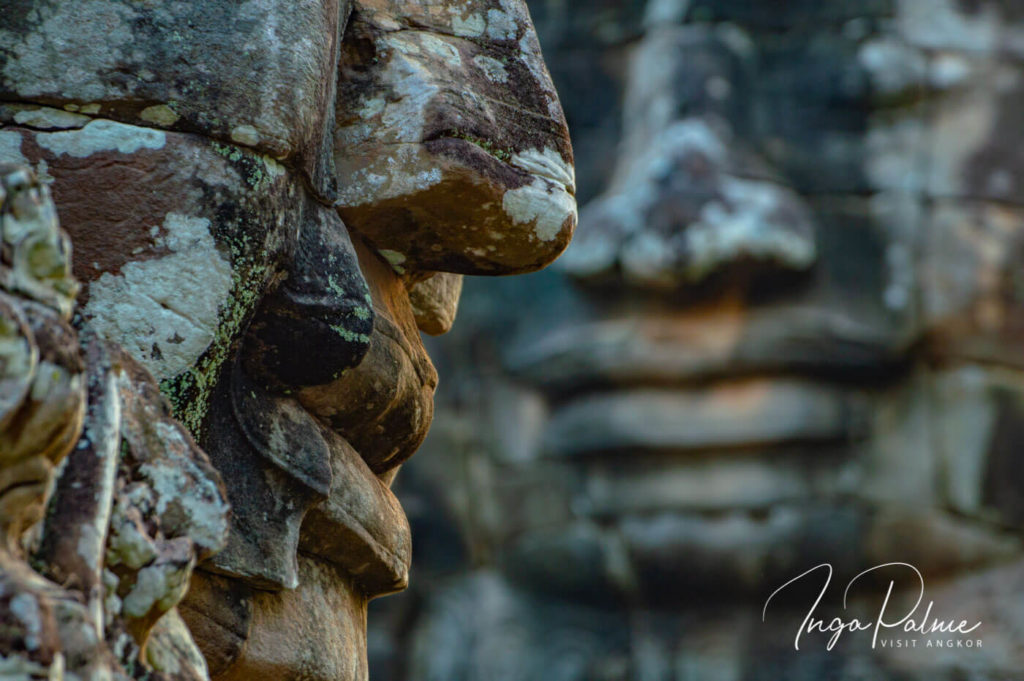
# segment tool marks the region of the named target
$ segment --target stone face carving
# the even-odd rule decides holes
[[[487,282],[487,297],[470,287],[454,333],[431,351],[443,374],[434,429],[398,483],[413,527],[431,527],[417,546],[417,583],[446,579],[445,588],[371,606],[371,623],[391,620],[395,639],[378,630],[383,661],[396,656],[389,679],[707,679],[712,681],[1015,678],[1021,665],[1022,612],[1015,601],[1024,567],[1019,519],[1024,486],[1016,468],[1022,383],[1019,335],[1020,133],[1021,11],[1005,2],[735,2],[728,0],[568,3],[539,0],[530,5],[571,122],[580,166],[581,229],[555,268],[510,284]],[[825,560],[835,565],[838,591],[860,570],[888,561],[908,561],[922,570],[934,613],[981,623],[982,650],[871,649],[870,638],[846,637],[826,653],[823,638],[792,639],[813,598],[782,597],[760,621],[767,594],[804,570]],[[873,618],[884,595],[865,588],[848,612]],[[443,534],[447,520],[462,536]]]
[[[4,624],[0,652],[0,672],[8,678],[91,679],[163,678],[196,681],[208,678],[205,662],[174,609],[187,588],[194,566],[225,545],[228,511],[221,479],[186,430],[170,417],[169,408],[149,373],[116,346],[95,337],[80,348],[77,332],[69,324],[78,285],[71,273],[71,252],[48,191],[27,168],[0,164],[0,226],[3,242],[0,326],[3,330],[3,413],[0,419],[0,478],[3,482],[0,516],[4,533],[0,574],[0,619]],[[45,520],[42,506],[52,488]]]
[[[437,376],[419,333],[444,333],[454,319],[463,273],[506,274],[537,269],[552,261],[568,243],[576,221],[572,156],[566,125],[522,0],[482,0],[471,3],[346,1],[159,4],[96,0],[70,11],[43,1],[0,0],[0,69],[0,159],[31,165],[52,189],[74,244],[83,324],[96,337],[116,343],[157,380],[174,413],[223,478],[232,511],[226,545],[218,551],[194,538],[191,555],[180,551],[179,533],[202,533],[202,526],[163,527],[180,519],[140,492],[113,507],[111,573],[118,576],[126,631],[144,633],[172,598],[147,603],[128,587],[160,578],[178,596],[184,574],[198,565],[181,611],[216,679],[364,679],[366,601],[406,586],[411,552],[408,522],[389,488],[399,466],[421,443],[431,422]],[[173,458],[140,455],[125,488],[153,483],[139,471],[173,466]],[[136,369],[125,370],[122,406],[138,415],[153,407],[131,403],[132,391],[154,392],[136,381]],[[99,353],[97,363],[121,366],[126,356]],[[126,431],[125,441],[149,441],[145,429]],[[133,545],[137,528],[153,541]],[[168,425],[171,440],[187,432]],[[85,585],[104,577],[94,570]]]
[[[339,174],[339,212],[397,267],[478,274],[522,272],[538,269],[566,247],[576,222],[575,189],[572,154],[558,99],[541,60],[540,50],[525,3],[506,0],[473,0],[465,4],[409,2],[402,0],[371,0],[356,2],[343,50],[338,101],[335,158]]]

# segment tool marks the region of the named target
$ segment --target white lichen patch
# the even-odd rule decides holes
[[[115,517],[108,542],[107,555],[107,565],[117,565],[122,564],[132,569],[139,569],[153,560],[157,557],[157,551],[155,545],[141,532],[135,524],[123,518]]]
[[[141,471],[149,480],[156,494],[156,510],[159,515],[166,514],[171,504],[175,503],[188,517],[188,534],[196,544],[209,548],[221,547],[227,528],[226,519],[228,511],[215,482],[193,465],[185,455],[175,460],[156,464],[149,463],[141,465]],[[189,451],[180,430],[167,422],[158,422],[155,427],[162,441],[179,452]],[[182,470],[186,465],[192,470]]]
[[[0,129],[0,162],[24,165],[29,165],[29,161],[21,152],[22,137],[18,132]]]
[[[19,111],[14,116],[15,123],[38,129],[53,130],[80,128],[90,122],[90,118],[82,115],[48,107],[41,107]]]
[[[104,0],[77,0],[73,3],[52,3],[35,5],[39,14],[28,30],[16,32],[0,30],[0,42],[7,50],[7,57],[0,68],[0,72],[8,87],[25,99],[59,93],[65,97],[85,101],[93,101],[110,97],[112,93],[105,76],[129,61],[124,52],[135,43],[131,23],[138,13],[129,4],[115,3]]]
[[[542,241],[550,241],[556,238],[569,218],[575,219],[577,207],[574,197],[565,190],[546,181],[540,177],[535,177],[531,184],[506,192],[503,197],[503,210],[515,224],[534,223],[534,234]]]
[[[418,193],[442,182],[442,171],[425,153],[419,144],[400,144],[395,147],[390,155],[374,159],[369,165],[353,170],[347,179],[344,187],[340,189],[337,206],[360,206],[378,201]]]
[[[503,40],[514,39],[518,31],[518,27],[514,18],[511,14],[498,9],[489,9],[487,15],[487,34],[491,39],[498,40]]]
[[[500,83],[506,83],[508,80],[508,73],[503,63],[496,59],[483,55],[477,55],[472,60],[475,66],[481,70],[487,78],[493,82]]]
[[[168,106],[164,104],[150,106],[144,109],[140,112],[139,116],[142,120],[165,127],[173,125],[179,118],[178,114]]]
[[[160,149],[166,144],[166,135],[163,131],[150,128],[128,125],[104,119],[92,121],[80,129],[41,133],[36,133],[36,142],[42,147],[58,155],[66,154],[78,158],[84,158],[101,151],[115,151],[126,154],[133,153],[141,149]]]
[[[260,141],[260,136],[258,130],[251,125],[241,125],[234,127],[231,131],[231,139],[236,143],[248,146],[256,146]]]
[[[419,142],[423,137],[426,109],[435,98],[439,90],[435,76],[421,59],[396,53],[388,62],[381,76],[382,84],[393,92],[397,97],[387,102],[381,116],[381,122],[387,128],[380,134],[383,142]],[[417,42],[414,35],[399,34],[388,36],[381,41],[385,47],[400,51],[401,46]]]
[[[557,119],[563,115],[560,103],[556,96],[540,50],[540,46],[534,34],[527,30],[518,43],[519,47],[518,58],[529,71],[537,85],[544,94],[546,100],[549,115]]]
[[[99,565],[101,542],[102,533],[93,524],[87,523],[83,523],[80,527],[80,532],[76,548],[78,554],[88,566]]]
[[[34,596],[28,593],[19,593],[11,599],[9,604],[10,612],[23,624],[25,632],[24,640],[27,650],[32,651],[37,650],[41,642],[40,637],[42,630],[42,618],[38,602]]]
[[[159,612],[165,611],[176,604],[182,597],[187,586],[190,569],[172,564],[156,564],[139,571],[134,585],[122,602],[122,612],[129,617],[140,618],[144,616],[156,607]]]
[[[422,32],[417,34],[423,48],[429,53],[441,59],[449,66],[453,68],[458,68],[462,66],[462,62],[460,53],[457,47],[447,40],[434,34]]]
[[[285,166],[270,156],[263,155],[260,158],[270,178],[277,178],[283,176],[286,172]]]
[[[955,0],[898,0],[895,25],[900,38],[912,45],[928,49],[986,53],[990,53],[997,47],[1000,31],[1000,17],[996,4],[984,5],[976,12],[968,12],[961,9]]]
[[[687,272],[697,280],[722,265],[745,257],[757,260],[773,260],[793,269],[805,269],[813,264],[817,256],[816,248],[812,233],[800,233],[797,229],[808,226],[780,223],[775,216],[786,203],[800,201],[786,190],[771,183],[733,178],[722,178],[721,191],[728,204],[715,200],[702,206],[700,218],[685,231],[686,251],[691,256]]]
[[[399,252],[387,249],[381,249],[378,252],[391,266],[398,274],[405,274],[405,269],[402,265],[406,260],[406,256]]]
[[[556,150],[546,147],[542,150],[534,149],[527,150],[514,154],[509,163],[534,175],[542,177],[562,186],[569,192],[575,192],[575,174],[574,167],[566,162]]]
[[[453,31],[457,36],[473,38],[482,36],[487,26],[487,22],[483,15],[478,13],[474,13],[464,18],[456,13],[459,11],[454,7],[450,10],[454,13],[451,22]]]
[[[98,333],[121,344],[159,380],[170,378],[191,368],[214,339],[218,325],[220,308],[228,303],[231,287],[231,265],[219,252],[209,230],[209,219],[170,213],[163,220],[167,236],[158,243],[172,252],[161,258],[129,263],[123,267],[120,274],[105,273],[90,286],[90,298],[84,312]]]
[[[382,249],[378,251],[381,256],[385,258],[390,265],[402,265],[406,260],[406,256],[399,252],[387,249]]]
[[[359,117],[365,119],[371,118],[381,113],[384,109],[386,104],[386,100],[377,96],[364,101],[358,112]]]

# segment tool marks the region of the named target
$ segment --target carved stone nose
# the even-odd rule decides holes
[[[693,117],[674,122],[638,148],[626,150],[611,189],[584,209],[578,236],[561,264],[574,276],[586,280],[614,277],[634,286],[670,290],[698,285],[713,276],[750,263],[760,268],[800,271],[810,268],[818,258],[812,216],[800,197],[783,183],[722,124],[711,117]]]

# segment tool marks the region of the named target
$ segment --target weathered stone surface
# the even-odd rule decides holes
[[[301,228],[296,249],[289,262],[287,278],[264,303],[247,336],[247,353],[244,361],[247,371],[267,384],[284,389],[326,383],[337,378],[345,370],[359,364],[368,349],[374,321],[369,291],[361,273],[349,235],[335,213],[323,208],[314,209]]]
[[[209,2],[200,4],[150,5],[114,0],[95,0],[74,8],[30,0],[3,0],[0,11],[8,19],[0,36],[0,99],[47,104],[82,116],[99,116],[133,125],[193,132],[227,143],[247,146],[303,172],[321,197],[330,201],[335,191],[331,137],[338,45],[351,4],[346,0],[315,0],[297,5],[266,0],[245,3]],[[65,112],[40,114],[25,110],[14,114],[16,122],[45,129],[54,118],[70,118]]]
[[[50,193],[27,168],[0,163],[0,358],[0,491],[0,524],[2,553],[21,554],[19,539],[28,528],[42,518],[47,487],[54,475],[54,467],[68,455],[79,439],[87,404],[85,368],[76,334],[69,323],[77,283],[70,274],[70,251],[66,234],[60,229]]]
[[[542,59],[530,17],[522,0],[477,0],[460,6],[440,4],[423,5],[395,0],[356,1],[341,56],[335,149],[340,191],[337,207],[343,219],[400,269],[446,271],[473,274],[524,272],[545,266],[565,248],[576,224],[572,154],[561,108]]]
[[[1022,435],[1017,424],[1022,406],[1022,378],[1018,372],[971,365],[936,373],[930,403],[935,418],[937,438],[936,451],[940,475],[940,492],[944,501],[962,515],[1013,527],[1024,515],[1019,489],[1021,483],[1016,460]]]
[[[942,445],[936,445],[934,432],[942,430],[947,416],[936,417],[933,377],[928,371],[918,370],[890,389],[871,396],[858,448],[856,462],[860,479],[856,491],[857,497],[872,504],[887,505],[905,505],[910,498],[923,507],[945,506],[937,481],[942,479]],[[966,460],[965,451],[958,459]]]
[[[505,274],[541,268],[565,248],[576,222],[572,157],[566,125],[522,0],[485,0],[468,4],[333,0],[160,5],[91,0],[71,14],[50,2],[0,1],[0,91],[0,159],[31,165],[61,196],[60,209],[77,244],[75,271],[83,282],[81,321],[90,338],[87,431],[70,457],[42,537],[23,535],[40,546],[39,561],[63,586],[38,597],[48,638],[39,660],[24,658],[33,675],[66,660],[70,681],[79,671],[162,681],[265,678],[325,681],[366,679],[366,602],[407,584],[411,545],[408,522],[388,486],[428,431],[437,379],[417,329],[440,334],[452,324],[464,272]],[[81,409],[61,382],[78,366],[67,319],[75,292],[64,237],[52,230],[41,239],[15,222],[4,223],[2,256],[16,263],[3,271],[0,337],[12,371],[0,376],[0,436],[17,442],[16,428],[32,424],[36,449],[46,433],[39,423],[23,419],[34,372],[52,375],[46,418],[72,434],[54,433],[48,456],[75,444]],[[47,332],[30,303],[7,304],[12,291],[58,310],[65,335]],[[64,625],[84,631],[81,642],[52,626],[51,610]],[[16,638],[35,623],[7,627],[11,604],[0,628]],[[191,580],[194,591],[181,617],[175,608]],[[233,509],[225,545],[227,495]],[[23,579],[16,588],[42,593]]]
[[[238,578],[254,586],[266,589],[295,588],[298,584],[297,550],[302,519],[310,507],[326,498],[331,484],[330,453],[318,423],[292,398],[268,394],[236,366],[230,378],[214,394],[208,435],[212,462],[231,483],[229,497],[233,507],[232,530],[226,547],[212,559],[209,569]],[[288,499],[289,503],[279,503],[278,499]]]
[[[275,586],[295,584],[295,552],[303,513],[330,488],[327,449],[288,451],[294,443],[266,440],[265,421],[295,402],[264,394],[265,384],[323,383],[363,357],[372,323],[365,287],[343,226],[330,209],[314,202],[297,179],[271,158],[185,134],[137,127],[100,119],[49,133],[13,126],[2,131],[14,142],[7,153],[29,156],[44,164],[63,196],[62,210],[75,223],[76,269],[87,283],[83,313],[97,333],[124,344],[158,378],[171,397],[177,415],[199,436],[219,469],[239,478],[230,488],[235,527],[227,550],[216,559],[220,568]],[[261,382],[256,384],[234,369],[233,353],[267,290],[284,278],[256,320],[246,365]],[[297,405],[293,410],[316,448],[320,428]],[[305,320],[284,329],[291,319],[282,306],[290,304]],[[316,358],[296,343],[296,336],[316,348]],[[247,406],[244,399],[259,392],[257,406]],[[277,349],[300,360],[283,363]],[[268,509],[275,509],[273,523],[263,519]],[[263,554],[268,546],[278,547],[268,560]],[[293,498],[292,504],[278,505],[275,498]],[[115,198],[101,203],[102,191]],[[232,394],[245,396],[238,405]]]
[[[120,664],[149,666],[147,654],[150,633],[158,629],[160,642],[153,654],[161,669],[174,679],[206,679],[206,668],[187,630],[173,626],[177,616],[173,608],[183,596],[195,563],[220,549],[226,540],[228,510],[222,480],[185,429],[170,417],[169,408],[152,377],[121,350],[94,341],[86,358],[90,368],[90,410],[80,439],[60,476],[42,533],[37,559],[44,562],[47,576],[62,583],[76,585],[91,613],[91,623],[117,652]]]
[[[653,605],[661,599],[678,601],[712,589],[723,594],[759,593],[764,587],[792,577],[793,570],[827,561],[842,569],[855,568],[861,564],[859,549],[863,518],[852,508],[819,505],[815,508],[782,506],[758,517],[737,513],[705,517],[690,514],[666,513],[653,516],[635,515],[622,518],[620,528],[633,568],[637,586],[647,602]]]
[[[170,409],[152,377],[123,351],[112,356],[120,367],[116,387],[121,406],[121,447],[107,542],[105,570],[117,577],[115,593],[126,628],[144,649],[151,627],[184,596],[193,567],[223,548],[227,539],[229,509],[222,479],[185,428],[171,417]]]
[[[249,636],[253,617],[253,592],[251,588],[237,581],[198,570],[193,573],[188,592],[180,607],[181,615],[195,639],[208,665],[210,676],[216,678],[230,667],[240,654]]]
[[[317,210],[298,183],[274,159],[186,134],[127,125],[99,118],[57,131],[38,132],[24,127],[6,127],[0,133],[12,144],[4,149],[8,157],[32,160],[53,177],[52,190],[61,194],[60,211],[75,244],[75,274],[85,283],[83,314],[100,334],[120,343],[165,385],[179,418],[200,436],[211,390],[227,357],[295,239],[295,226],[303,224],[303,210]]]
[[[931,149],[929,156],[928,193],[937,197],[988,199],[1018,204],[1024,187],[1024,156],[1020,151],[1021,133],[1014,123],[1012,111],[1024,102],[1024,81],[1021,76],[1018,61],[998,60],[959,66],[968,72],[961,87],[950,88],[950,93],[935,104],[934,121],[930,127],[927,143]]]
[[[432,336],[443,335],[450,330],[455,320],[464,279],[461,275],[446,273],[435,273],[426,280],[412,285],[409,290],[410,299],[417,324],[420,330]]]
[[[603,388],[609,384],[674,385],[719,378],[782,371],[854,378],[881,375],[896,368],[918,332],[916,237],[912,230],[922,221],[915,204],[897,196],[882,194],[869,200],[855,199],[806,202],[821,217],[815,236],[818,253],[814,270],[792,280],[785,270],[766,266],[755,277],[742,267],[712,286],[687,286],[660,294],[642,282],[628,282],[613,269],[597,290],[579,290],[553,275],[539,275],[536,295],[545,290],[552,299],[551,305],[512,299],[508,306],[529,305],[529,318],[539,323],[523,326],[521,338],[507,344],[505,351],[511,371],[556,394],[586,388]],[[571,253],[565,256],[571,272]]]
[[[326,500],[312,508],[303,521],[300,548],[342,568],[367,596],[373,597],[403,589],[407,586],[411,554],[411,537],[408,522],[401,506],[386,484],[376,476],[353,448],[338,435],[329,433],[328,440],[331,451],[332,483]]]
[[[898,361],[907,337],[877,324],[866,324],[839,311],[793,307],[761,309],[736,302],[727,302],[674,314],[653,313],[642,318],[620,314],[554,330],[533,342],[514,344],[509,352],[509,366],[515,373],[555,393],[582,387],[598,387],[611,384],[672,385],[707,379],[782,369],[837,374],[872,372]]]
[[[649,514],[677,509],[721,513],[732,511],[762,512],[775,506],[808,503],[855,492],[849,463],[835,461],[835,455],[827,451],[817,451],[810,455],[774,454],[770,451],[757,451],[752,454],[729,453],[720,456],[664,461],[634,456],[639,460],[623,462],[600,461],[586,467],[587,478],[585,484],[586,514],[601,519],[630,513]]]
[[[897,15],[898,19],[897,28],[899,35],[910,44],[917,45],[925,48],[971,54],[986,54],[1002,49],[1020,49],[1020,10],[1014,3],[1003,0],[985,0],[962,2],[951,0],[943,0],[933,3],[922,0],[899,0]]]
[[[174,421],[153,377],[118,347],[96,338],[91,329],[85,353],[68,321],[77,284],[71,276],[71,253],[48,192],[27,169],[2,166],[0,174],[0,226],[5,243],[0,256],[0,332],[3,338],[4,394],[0,416],[0,480],[4,491],[0,503],[0,588],[3,670],[22,678],[206,680],[206,665],[175,612],[196,562],[223,547],[228,510],[219,476],[183,426]],[[159,641],[147,656],[150,634],[156,630]],[[40,573],[33,572],[24,556],[27,549]],[[44,520],[41,511],[48,494],[51,498]],[[29,537],[28,525],[42,518]],[[56,481],[54,466],[61,463]]]
[[[1020,649],[1017,640],[1021,625],[1021,614],[1013,599],[1005,597],[1005,593],[1016,593],[1024,576],[1024,563],[1018,560],[1010,564],[977,571],[933,586],[929,591],[929,597],[935,597],[936,607],[955,608],[956,618],[972,622],[982,622],[984,655],[975,655],[969,666],[971,673],[996,678],[1012,678],[1022,662]],[[901,654],[888,650],[881,653],[890,669],[915,681],[933,678],[951,679],[956,673],[946,671],[964,665],[962,648],[934,648],[908,649]]]
[[[67,455],[78,440],[86,405],[84,366],[74,333],[60,313],[43,305],[20,301],[0,290],[0,336],[3,340],[3,368],[0,380],[3,396],[0,400],[0,449],[3,453],[3,467],[0,471],[0,489],[9,490],[0,501],[0,513],[9,527],[7,537],[11,542],[43,516],[43,490],[39,487],[53,475],[53,466]]]
[[[279,679],[283,681],[326,681],[340,679],[367,679],[365,631],[366,608],[365,601],[355,588],[345,588],[345,576],[328,564],[300,555],[300,577],[298,589],[276,593],[256,592],[252,601],[252,621],[248,641],[235,661],[224,671],[216,676],[217,681],[240,681],[254,679]]]
[[[360,365],[346,371],[336,380],[322,386],[305,387],[296,394],[299,402],[344,437],[359,453],[375,473],[379,474],[394,468],[411,456],[427,434],[433,411],[433,394],[437,381],[437,374],[423,346],[404,284],[388,265],[366,246],[357,242],[356,247],[362,272],[369,284],[375,319],[369,350]]]

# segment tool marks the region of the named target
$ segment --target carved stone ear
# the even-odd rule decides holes
[[[337,214],[323,206],[309,212],[302,226],[287,277],[276,291],[266,299],[251,326],[243,348],[245,369],[256,380],[267,387],[279,390],[327,383],[336,379],[346,369],[359,364],[369,347],[374,315],[368,287],[361,273],[349,235]]]
[[[208,433],[204,443],[212,463],[230,483],[227,491],[233,514],[227,545],[205,565],[206,569],[239,579],[256,588],[274,590],[295,588],[299,582],[297,556],[301,523],[309,508],[325,499],[331,488],[330,451],[316,420],[290,398],[270,394],[247,376],[236,362],[227,380],[222,380],[212,401]]]
[[[236,367],[231,380],[231,400],[237,422],[249,443],[266,459],[322,496],[328,495],[331,483],[330,452],[315,419],[296,400],[271,396],[257,386]]]

